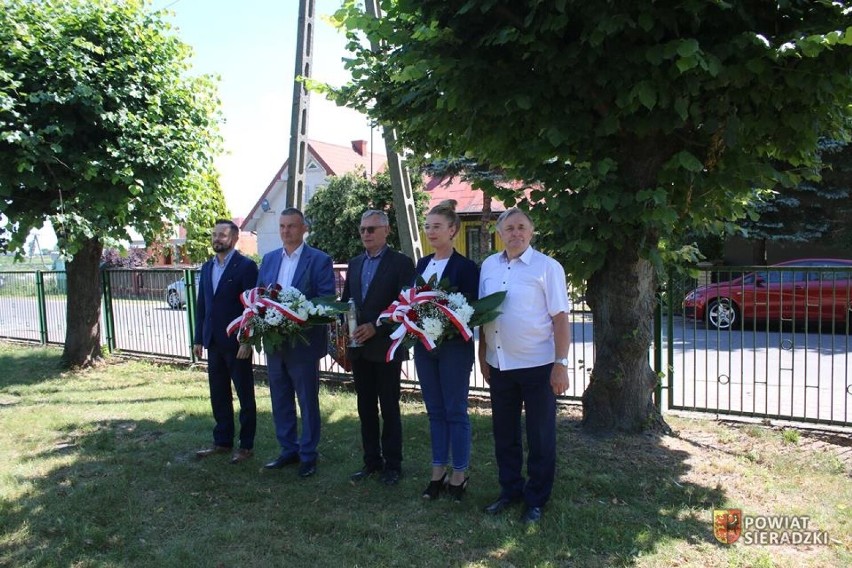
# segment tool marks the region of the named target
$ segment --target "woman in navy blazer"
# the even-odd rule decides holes
[[[469,380],[474,361],[474,341],[456,337],[445,341],[436,349],[430,352],[420,342],[414,346],[414,359],[429,420],[432,451],[432,469],[431,480],[421,496],[429,501],[438,498],[444,486],[455,501],[461,501],[468,483],[466,472],[469,466],[471,447],[471,430],[468,411]],[[436,252],[418,261],[416,272],[427,281],[435,274],[438,282],[446,278],[451,286],[471,300],[477,299],[479,268],[473,261],[454,250],[453,240],[460,230],[460,220],[455,210],[456,200],[446,200],[431,209],[426,218],[424,228],[426,236]],[[447,469],[452,455],[452,472],[447,480]]]

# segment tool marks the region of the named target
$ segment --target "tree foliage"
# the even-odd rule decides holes
[[[661,238],[675,239],[686,228],[705,232],[731,230],[747,213],[755,189],[797,184],[816,162],[817,141],[822,135],[845,141],[849,114],[852,29],[848,29],[849,2],[821,0],[710,2],[701,0],[638,2],[631,0],[395,0],[381,3],[387,14],[376,21],[349,0],[335,17],[350,37],[352,83],[338,89],[326,88],[337,100],[395,128],[402,144],[416,152],[440,158],[463,156],[498,167],[509,179],[524,180],[532,190],[528,201],[518,190],[504,189],[499,196],[528,208],[540,234],[539,245],[562,261],[576,282],[588,280],[587,298],[594,313],[597,364],[584,397],[584,424],[593,428],[639,430],[657,421],[649,397],[658,380],[646,363]],[[363,37],[382,47],[374,52]]]
[[[212,255],[211,249],[210,236],[216,220],[221,219],[231,219],[231,214],[227,204],[216,172],[210,172],[199,177],[199,182],[207,186],[203,189],[208,195],[207,199],[202,206],[197,206],[190,209],[186,218],[182,223],[186,231],[186,240],[184,249],[191,263],[202,263]]]
[[[389,245],[398,250],[400,246],[390,177],[387,172],[380,173],[372,180],[365,178],[363,172],[355,172],[331,178],[327,186],[318,190],[313,196],[305,208],[305,214],[311,226],[309,241],[311,245],[321,249],[331,256],[335,262],[344,263],[364,249],[358,234],[361,214],[368,209],[382,210],[388,214],[391,230],[388,240]],[[422,217],[428,203],[428,195],[420,188],[422,183],[415,178],[412,182],[412,188],[418,215]]]
[[[207,171],[220,145],[218,103],[214,84],[209,78],[188,76],[189,48],[172,35],[161,13],[151,13],[142,0],[115,2],[104,0],[0,0],[0,149],[0,214],[8,220],[9,248],[19,251],[30,229],[50,220],[56,230],[59,248],[72,259],[68,266],[68,330],[64,360],[69,365],[87,364],[99,358],[97,267],[103,246],[128,240],[128,227],[136,230],[150,243],[162,232],[165,222],[185,218],[188,210],[210,200],[207,186],[192,182],[199,173]]]
[[[127,250],[123,250],[115,248],[104,248],[101,258],[101,268],[140,268],[146,266],[149,260],[149,255],[146,249],[134,247]]]
[[[852,246],[852,177],[852,148],[849,144],[832,140],[821,140],[820,145],[820,179],[806,179],[792,187],[780,187],[758,201],[756,208],[758,216],[755,220],[748,219],[742,224],[746,238],[760,240],[790,242],[828,242],[842,246]]]

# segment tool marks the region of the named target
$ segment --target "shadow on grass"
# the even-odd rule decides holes
[[[3,352],[0,352],[0,369],[3,369],[3,378],[0,387],[16,386],[28,386],[33,385],[62,376],[63,371],[60,367],[60,352],[53,348],[12,348],[7,343],[8,349],[4,347]]]
[[[558,476],[550,508],[565,531],[562,556],[566,563],[577,562],[577,566],[625,566],[633,564],[636,558],[653,554],[661,542],[680,541],[691,544],[715,542],[707,510],[724,502],[725,496],[721,488],[704,486],[682,480],[690,469],[687,452],[666,447],[661,436],[655,435],[597,437],[586,434],[579,427],[579,417],[561,419],[558,462]]]
[[[0,565],[257,566],[263,565],[370,566],[457,566],[471,563],[483,566],[630,566],[640,556],[653,555],[662,541],[714,542],[706,509],[725,500],[721,491],[679,480],[688,469],[686,452],[671,451],[655,436],[595,438],[582,434],[570,408],[560,415],[557,482],[541,525],[528,528],[517,521],[520,508],[492,518],[480,510],[498,494],[490,416],[485,408],[472,409],[473,451],[470,488],[463,502],[423,502],[419,495],[428,481],[430,462],[428,421],[421,403],[404,396],[405,477],[397,487],[385,487],[373,478],[353,485],[347,477],[361,466],[359,428],[353,396],[343,388],[323,388],[322,397],[324,419],[318,475],[299,480],[293,467],[269,472],[261,465],[278,454],[264,387],[258,387],[259,411],[255,458],[238,466],[229,465],[227,454],[196,461],[194,451],[208,442],[212,423],[208,414],[181,411],[164,420],[145,419],[145,406],[163,398],[152,383],[151,399],[140,401],[127,417],[89,421],[82,412],[46,432],[39,451],[23,456],[3,475],[14,475],[25,490],[17,498],[0,502]]]

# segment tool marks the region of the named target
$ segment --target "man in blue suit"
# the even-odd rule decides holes
[[[308,477],[316,473],[317,453],[321,423],[319,404],[319,361],[327,352],[327,334],[325,326],[315,326],[306,332],[307,346],[297,341],[296,345],[284,344],[275,352],[267,353],[268,374],[275,432],[281,448],[279,457],[263,466],[268,469],[280,469],[288,465],[299,464],[298,473],[299,477]],[[279,231],[283,246],[263,256],[257,286],[269,286],[277,283],[284,287],[293,286],[309,299],[335,295],[335,283],[332,260],[327,254],[304,243],[304,237],[308,227],[302,212],[294,207],[283,210],[279,220]],[[301,417],[301,436],[297,438],[297,417],[294,397],[298,400]]]
[[[200,450],[195,454],[200,458],[232,451],[235,433],[233,400],[231,386],[232,381],[240,404],[239,419],[240,423],[239,448],[232,453],[231,464],[241,463],[252,456],[256,425],[256,407],[250,345],[240,345],[235,335],[230,337],[226,333],[227,325],[244,311],[239,296],[244,290],[254,287],[258,272],[257,264],[234,249],[239,237],[239,228],[231,220],[217,220],[212,235],[212,245],[215,255],[202,266],[197,299],[193,350],[196,357],[200,358],[205,347],[208,352],[208,377],[212,409],[215,422],[212,447]]]

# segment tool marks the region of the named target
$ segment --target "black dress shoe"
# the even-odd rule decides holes
[[[296,454],[286,456],[279,456],[274,460],[265,464],[264,467],[266,469],[281,469],[285,467],[290,465],[294,465],[300,463],[300,457]]]
[[[379,466],[369,465],[365,465],[362,469],[350,475],[350,481],[355,482],[359,482],[372,476],[374,473],[383,471],[383,467]]]
[[[315,474],[317,470],[316,465],[316,461],[312,461],[308,462],[301,462],[298,469],[298,476],[304,478],[310,477]]]
[[[380,480],[384,485],[390,486],[398,484],[403,475],[402,471],[397,469],[386,469],[381,473]]]
[[[540,521],[542,514],[542,507],[526,506],[522,514],[520,519],[523,523],[528,525],[537,523]]]
[[[423,492],[421,497],[425,500],[437,500],[440,496],[441,492],[446,488],[447,482],[447,473],[445,472],[441,478],[437,480],[431,480],[429,484]]]
[[[496,515],[501,513],[509,507],[520,501],[520,498],[512,498],[501,496],[499,498],[485,507],[484,512],[491,515]]]
[[[466,476],[461,484],[457,485],[451,484],[453,483],[448,483],[447,487],[447,491],[452,500],[457,503],[461,502],[463,498],[466,491],[469,480],[469,476]]]

